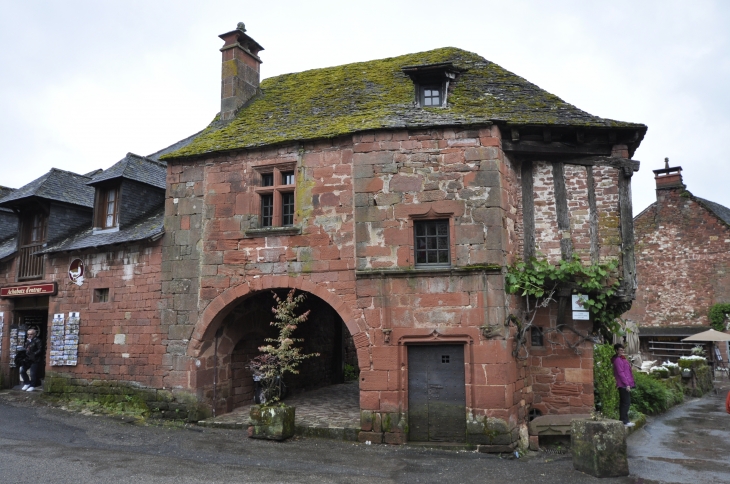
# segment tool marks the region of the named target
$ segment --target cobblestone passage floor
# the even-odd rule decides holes
[[[358,381],[329,386],[288,397],[283,401],[287,404],[296,407],[296,427],[302,427],[320,429],[360,429],[359,387]],[[250,405],[235,409],[230,413],[199,422],[200,425],[229,428],[240,428],[248,426]]]

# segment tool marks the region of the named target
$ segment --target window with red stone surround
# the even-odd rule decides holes
[[[450,266],[451,261],[450,234],[449,219],[438,219],[432,220],[414,220],[414,256],[416,267],[430,266]]]
[[[256,169],[258,181],[255,191],[258,200],[259,214],[259,227],[263,228],[272,227],[285,227],[294,225],[295,199],[296,186],[294,164],[288,164],[274,167],[262,167]]]

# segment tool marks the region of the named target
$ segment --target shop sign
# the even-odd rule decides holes
[[[46,283],[12,286],[0,288],[0,297],[5,298],[36,296],[52,296],[57,294],[57,286],[55,281],[50,283]]]
[[[69,266],[68,273],[69,277],[73,283],[79,286],[83,285],[84,279],[84,265],[82,259],[74,259]]]

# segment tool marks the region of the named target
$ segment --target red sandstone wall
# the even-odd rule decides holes
[[[80,312],[80,328],[77,366],[48,366],[46,371],[73,375],[78,378],[130,381],[154,388],[163,388],[163,359],[165,352],[163,341],[166,337],[160,330],[160,285],[161,247],[159,242],[152,245],[134,245],[107,252],[48,256],[45,281],[58,281],[58,295],[49,299],[49,326],[54,313]],[[70,261],[76,258],[82,259],[85,264],[85,281],[81,287],[71,283],[67,273]],[[109,288],[109,303],[94,303],[92,297],[94,288]]]
[[[682,189],[666,189],[658,192],[658,200],[635,219],[636,250],[638,289],[636,301],[626,316],[642,326],[668,326],[709,325],[707,314],[713,304],[730,302],[730,228]]]
[[[533,395],[532,407],[540,411],[542,415],[591,413],[594,408],[593,365],[593,345],[591,341],[584,340],[571,330],[557,326],[557,305],[553,303],[548,310],[542,310],[535,319],[534,325],[544,328],[544,346],[532,346],[528,338],[529,363]],[[570,326],[583,335],[588,336],[592,329],[592,323],[588,321],[572,321],[572,313],[568,307],[566,318]]]

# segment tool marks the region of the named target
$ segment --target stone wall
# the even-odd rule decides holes
[[[626,316],[642,326],[685,326],[694,325],[709,326],[708,311],[713,304],[730,302],[730,228],[686,191],[682,188],[657,190],[657,201],[636,217],[635,224],[638,290],[636,300]]]
[[[588,321],[572,321],[572,313],[569,306],[566,312],[567,326],[559,325],[557,321],[557,304],[552,304],[548,309],[539,311],[533,324],[543,329],[544,346],[533,346],[528,338],[530,371],[533,395],[532,408],[538,410],[542,415],[591,413],[594,407],[593,367],[593,342],[578,335],[589,336],[592,330],[592,323]]]
[[[133,245],[106,252],[92,252],[49,255],[47,259],[45,280],[58,282],[58,295],[49,299],[49,321],[57,313],[80,312],[78,362],[77,366],[47,367],[47,373],[58,372],[87,380],[112,380],[133,382],[141,386],[161,389],[165,387],[162,377],[166,370],[162,364],[165,336],[162,331],[159,320],[161,247],[158,243]],[[76,258],[83,260],[85,265],[85,281],[81,287],[71,283],[67,273],[70,262]],[[94,290],[108,289],[108,302],[95,302]]]

